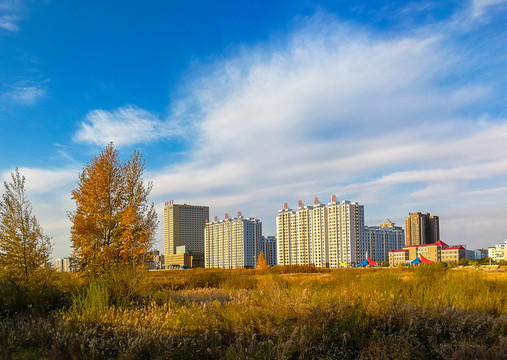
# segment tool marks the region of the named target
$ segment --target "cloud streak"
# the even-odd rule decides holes
[[[26,105],[30,106],[36,104],[37,102],[45,97],[47,93],[45,89],[42,85],[16,85],[9,91],[2,94],[2,98],[7,101],[18,105]]]
[[[157,116],[143,109],[132,106],[125,106],[112,111],[98,110],[90,111],[86,116],[86,121],[82,122],[79,129],[74,136],[74,140],[78,142],[87,143],[102,146],[112,141],[117,145],[130,145],[155,141],[184,134],[183,132],[175,122],[164,122],[159,120]]]

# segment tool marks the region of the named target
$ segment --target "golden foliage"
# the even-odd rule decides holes
[[[51,252],[51,238],[43,234],[42,229],[32,211],[32,207],[25,195],[25,177],[20,174],[17,167],[11,175],[13,181],[9,183],[4,181],[5,191],[0,202],[0,270],[6,275],[17,282],[27,283],[37,283],[40,275],[44,272],[44,268]]]
[[[258,256],[256,264],[256,268],[260,270],[267,269],[268,267],[267,261],[264,255],[263,251],[261,251]]]
[[[145,166],[145,162],[139,152],[135,151],[129,160],[123,163],[119,160],[119,153],[111,142],[100,154],[92,159],[84,168],[79,177],[78,188],[72,192],[72,199],[76,201],[76,211],[70,213],[69,217],[73,224],[71,230],[71,239],[74,249],[73,256],[76,260],[80,271],[93,275],[101,275],[115,268],[125,266],[138,266],[143,263],[146,252],[150,250],[157,224],[156,215],[153,204],[148,205],[148,197],[152,187],[152,183],[144,184],[142,177]]]

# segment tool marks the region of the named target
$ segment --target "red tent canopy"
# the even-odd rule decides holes
[[[368,256],[367,255],[368,265],[373,266],[378,266],[378,263],[374,261]]]
[[[434,261],[432,261],[426,258],[422,255],[420,255],[421,263],[434,263]]]

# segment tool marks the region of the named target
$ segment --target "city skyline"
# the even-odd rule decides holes
[[[85,164],[113,140],[124,160],[137,148],[146,160],[145,180],[155,184],[150,199],[155,203],[159,221],[156,249],[163,249],[163,202],[173,198],[177,203],[208,204],[212,215],[240,211],[262,220],[265,234],[274,236],[276,214],[285,201],[296,208],[298,198],[309,204],[315,196],[328,200],[330,193],[365,205],[365,224],[380,224],[386,217],[401,225],[409,212],[436,213],[440,218],[440,237],[448,244],[465,244],[470,248],[483,248],[504,242],[507,186],[507,106],[503,98],[507,88],[506,0],[440,1],[347,1],[213,2],[191,1],[180,3],[126,1],[122,6],[93,0],[82,3],[0,0],[0,169],[0,179],[8,181],[16,165],[26,177],[27,195],[46,234],[54,238],[53,258],[63,258],[70,253],[68,212],[76,209],[70,195]]]

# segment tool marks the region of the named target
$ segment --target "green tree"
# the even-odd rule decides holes
[[[105,274],[136,269],[142,266],[146,254],[151,248],[157,225],[157,218],[153,203],[148,205],[148,197],[152,187],[151,182],[145,185],[142,178],[145,167],[145,162],[139,152],[135,151],[129,160],[121,163],[118,151],[111,142],[100,154],[92,159],[84,168],[79,177],[78,187],[72,193],[72,198],[76,203],[76,210],[68,214],[73,224],[71,230],[71,240],[73,248],[73,256],[80,271],[93,276],[100,276]]]
[[[33,213],[31,204],[26,197],[25,190],[25,177],[20,175],[18,167],[13,174],[11,173],[12,182],[4,182],[5,191],[0,202],[0,270],[10,277],[19,282],[27,284],[38,280],[38,275],[44,272],[45,265],[49,258],[52,249],[50,237],[43,234],[43,230]]]

